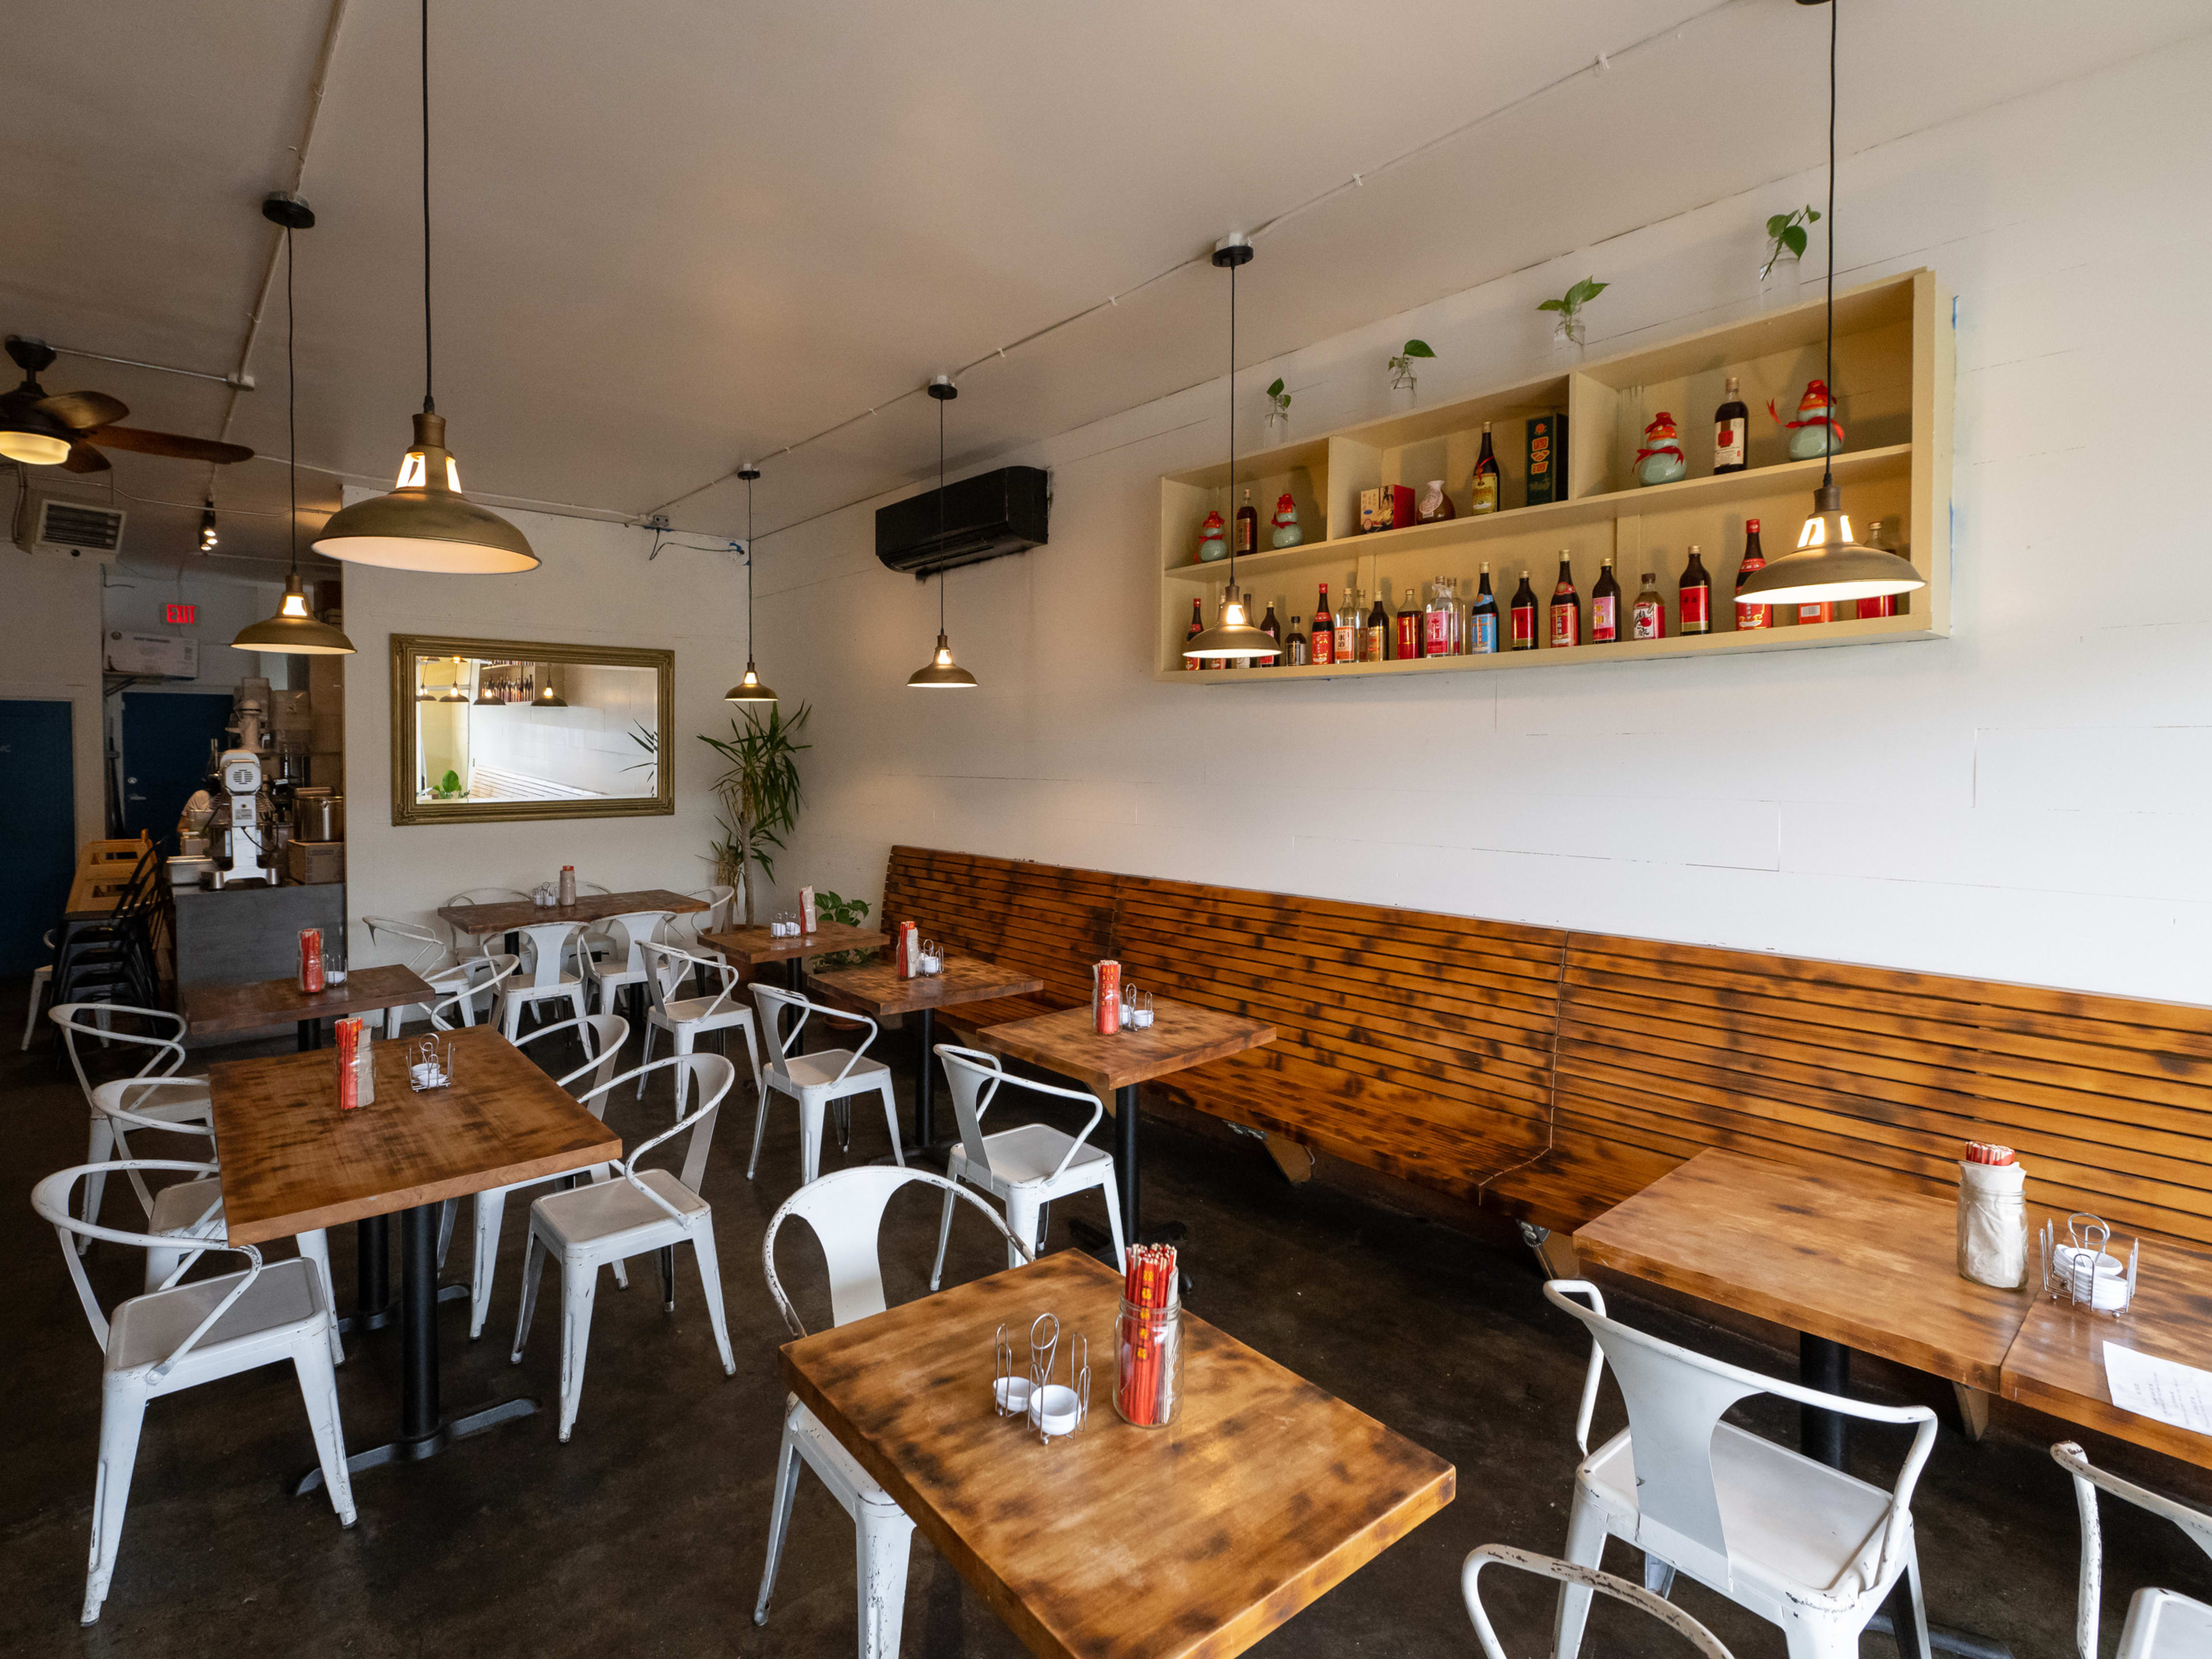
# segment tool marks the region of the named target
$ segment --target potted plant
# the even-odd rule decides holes
[[[733,716],[728,738],[702,734],[700,738],[729,763],[712,785],[723,806],[720,838],[711,844],[715,882],[737,887],[743,895],[743,926],[753,927],[755,889],[750,872],[756,866],[770,883],[775,879],[772,860],[794,823],[803,799],[796,755],[811,746],[795,740],[810,716],[811,706],[803,703],[787,720],[778,705],[770,705],[765,719],[748,708],[742,721]]]
[[[1540,301],[1536,308],[1540,312],[1555,313],[1553,337],[1553,349],[1568,353],[1578,362],[1586,346],[1583,308],[1610,285],[1589,276],[1571,287],[1562,296]]]
[[[1291,394],[1285,391],[1284,380],[1279,376],[1266,390],[1271,405],[1263,421],[1268,446],[1272,447],[1287,441],[1290,408],[1292,399]]]
[[[1388,366],[1392,376],[1390,388],[1394,402],[1404,407],[1411,407],[1416,392],[1417,380],[1411,366],[1414,359],[1433,359],[1436,354],[1425,342],[1414,337],[1406,342],[1401,353],[1388,359]]]
[[[1771,216],[1766,222],[1767,249],[1759,273],[1762,303],[1770,307],[1793,303],[1797,295],[1801,262],[1808,248],[1809,226],[1820,219],[1820,213],[1808,204],[1792,212]]]

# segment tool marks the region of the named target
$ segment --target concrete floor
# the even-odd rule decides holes
[[[272,1368],[156,1403],[148,1417],[112,1592],[97,1626],[78,1628],[99,1413],[98,1356],[51,1234],[24,1201],[35,1176],[83,1158],[85,1107],[45,1042],[19,1056],[11,1040],[0,1055],[0,1103],[15,1137],[16,1200],[0,1208],[0,1234],[17,1267],[0,1284],[0,1373],[11,1426],[0,1497],[0,1653],[222,1655],[848,1655],[856,1648],[852,1528],[830,1497],[805,1477],[769,1625],[752,1625],[781,1399],[775,1350],[785,1336],[763,1283],[755,1242],[798,1176],[795,1115],[776,1115],[755,1183],[744,1178],[751,1102],[724,1115],[708,1172],[738,1371],[722,1376],[689,1263],[679,1269],[678,1313],[661,1312],[650,1270],[598,1299],[582,1412],[571,1444],[556,1443],[557,1324],[541,1319],[521,1367],[508,1364],[526,1206],[509,1206],[486,1338],[468,1343],[464,1305],[442,1310],[443,1392],[449,1410],[527,1389],[549,1408],[422,1463],[358,1478],[359,1524],[342,1531],[325,1503],[286,1497],[280,1483],[312,1462],[312,1444],[289,1370]],[[1533,1258],[1477,1217],[1471,1234],[1325,1179],[1294,1190],[1249,1142],[1148,1119],[1146,1214],[1188,1220],[1194,1310],[1458,1466],[1458,1501],[1252,1650],[1261,1656],[1467,1656],[1478,1650],[1459,1599],[1461,1559],[1486,1540],[1559,1550],[1576,1458],[1571,1426],[1586,1352],[1578,1328],[1544,1304]],[[2070,1489],[2045,1449],[2069,1431],[2004,1406],[1984,1444],[1961,1439],[1944,1385],[1863,1360],[1861,1393],[1936,1405],[1947,1422],[1915,1504],[1931,1618],[2003,1638],[2021,1657],[2071,1654],[2078,1537]],[[930,1659],[998,1659],[1020,1646],[917,1533],[902,1651]],[[2132,1590],[2147,1583],[2212,1595],[2212,1571],[2177,1530],[2107,1505],[2106,1652]],[[354,1342],[338,1378],[350,1447],[387,1439],[397,1412],[397,1331]],[[884,1249],[894,1303],[924,1291],[938,1208],[920,1193],[894,1202]],[[1631,1319],[1747,1364],[1789,1374],[1785,1355],[1749,1336],[1616,1298]],[[1548,1595],[1493,1571],[1495,1618],[1515,1655],[1548,1651]],[[1686,1581],[1676,1596],[1743,1656],[1782,1653],[1775,1632]],[[2212,1483],[2159,1457],[2086,1436],[2093,1457],[2209,1507]],[[1600,1613],[1586,1653],[1632,1656],[1687,1650],[1648,1623]],[[811,1327],[825,1322],[818,1257],[810,1243],[779,1252]],[[118,1248],[95,1246],[89,1265],[105,1298],[130,1294],[140,1266]],[[999,1265],[980,1222],[956,1229],[950,1280]],[[667,1121],[665,1097],[617,1100],[609,1119],[630,1140]],[[1903,1445],[1863,1435],[1860,1473],[1885,1480]],[[349,1228],[331,1234],[341,1305],[350,1305],[354,1242]],[[1753,1401],[1746,1420],[1791,1442],[1795,1410]],[[853,1160],[885,1152],[884,1126],[856,1113]],[[0,982],[0,1031],[21,1031],[25,985]],[[1636,1555],[1615,1546],[1607,1565],[1633,1577]],[[1598,1432],[1622,1420],[1608,1388]],[[289,1038],[220,1053],[285,1052]],[[904,1075],[905,1038],[885,1039]]]

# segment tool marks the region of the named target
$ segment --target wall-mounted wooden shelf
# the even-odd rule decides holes
[[[1823,464],[1787,459],[1786,433],[1765,415],[1767,401],[1791,416],[1807,380],[1821,374],[1824,305],[1817,301],[1576,367],[1568,372],[1240,459],[1233,490],[1225,463],[1162,477],[1157,678],[1203,684],[1464,672],[1933,638],[1948,635],[1953,343],[1949,297],[1925,269],[1837,295],[1835,375],[1846,445],[1833,464],[1853,524],[1863,537],[1878,518],[1899,521],[1906,552],[1929,581],[1891,617],[1734,632],[1733,589],[1747,518],[1759,518],[1770,559],[1793,548]],[[1262,614],[1272,602],[1287,634],[1291,614],[1310,618],[1317,583],[1328,582],[1338,604],[1347,583],[1372,598],[1386,587],[1391,611],[1435,576],[1472,578],[1486,561],[1503,608],[1526,568],[1546,599],[1564,552],[1585,602],[1607,556],[1627,598],[1652,570],[1674,615],[1675,586],[1693,544],[1713,581],[1717,634],[1567,649],[1290,669],[1188,671],[1179,653],[1195,596],[1210,616],[1229,562],[1195,562],[1200,526],[1209,509],[1229,518],[1248,489],[1261,520],[1261,551],[1236,562],[1237,580]],[[1506,502],[1524,500],[1525,420],[1551,411],[1568,415],[1567,500],[1467,517],[1468,485],[1484,421],[1492,422]],[[1462,517],[1364,536],[1355,533],[1361,489],[1443,478]],[[1632,465],[1645,421],[1662,408],[1676,416],[1692,475],[1668,485],[1637,487]],[[1752,411],[1749,468],[1712,476],[1710,416],[1732,374]],[[1307,540],[1280,550],[1265,546],[1276,498],[1287,490],[1297,502]]]

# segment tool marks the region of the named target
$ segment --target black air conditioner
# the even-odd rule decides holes
[[[971,477],[880,508],[876,514],[876,551],[880,561],[891,570],[913,573],[919,580],[940,571],[1025,550],[1048,542],[1048,477],[1043,469],[1015,465]]]

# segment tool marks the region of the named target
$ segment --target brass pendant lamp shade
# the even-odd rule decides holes
[[[948,574],[941,569],[939,574],[940,595],[940,629],[931,661],[911,674],[907,684],[911,689],[975,689],[978,684],[972,673],[959,666],[953,658],[945,625],[945,587]],[[948,375],[935,376],[927,389],[929,396],[937,401],[939,412],[940,461],[939,479],[940,538],[945,528],[945,404],[957,396],[957,389]]]
[[[1803,523],[1796,548],[1753,573],[1737,591],[1736,599],[1771,605],[1842,603],[1907,592],[1926,585],[1911,562],[1893,552],[1856,542],[1843,507],[1842,491],[1832,477],[1832,455],[1837,436],[1832,361],[1836,143],[1838,0],[1799,0],[1799,4],[1827,3],[1831,7],[1826,352],[1829,423],[1824,430],[1824,477],[1815,493],[1814,514]]]
[[[1235,546],[1232,539],[1229,572],[1230,594],[1218,621],[1187,642],[1182,655],[1197,659],[1235,659],[1279,656],[1282,648],[1274,637],[1252,625],[1237,595],[1235,580]],[[1230,486],[1233,501],[1235,477],[1236,274],[1239,266],[1250,261],[1255,250],[1243,234],[1233,234],[1215,246],[1212,262],[1230,272]]]
[[[432,392],[433,343],[431,323],[428,17],[428,0],[422,0],[422,199],[426,386],[422,409],[414,417],[414,436],[392,491],[344,507],[328,520],[313,546],[333,559],[383,568],[454,574],[511,574],[533,569],[540,562],[520,530],[503,518],[468,501],[461,493],[457,466],[446,445],[446,422],[435,411]]]
[[[276,615],[242,629],[232,641],[232,648],[286,654],[323,655],[354,654],[355,648],[343,631],[315,618],[305,595],[297,564],[296,379],[294,366],[295,326],[293,270],[293,235],[296,230],[313,227],[315,218],[305,201],[280,192],[264,199],[263,215],[284,228],[287,312],[288,465],[291,510],[287,520],[291,560],[284,593]],[[203,553],[212,545],[212,498],[204,520]]]
[[[747,633],[748,660],[741,681],[724,695],[728,702],[775,705],[778,700],[775,692],[760,681],[753,658],[753,574],[754,550],[752,506],[752,484],[760,476],[760,470],[748,461],[737,474],[747,484],[747,532],[745,548],[747,598]]]

